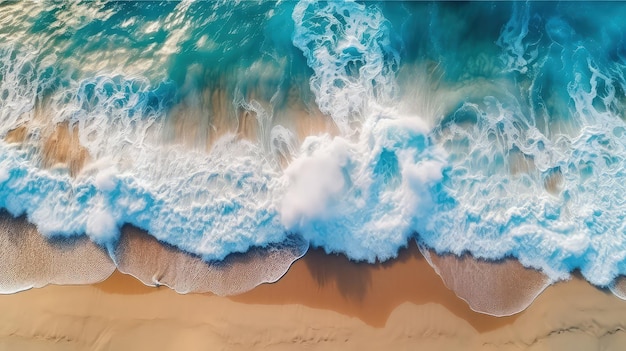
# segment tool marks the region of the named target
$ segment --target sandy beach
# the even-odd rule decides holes
[[[0,350],[365,350],[568,350],[626,350],[626,6],[619,2],[564,1],[492,2],[346,1],[0,1]]]
[[[494,317],[472,311],[466,303],[449,290],[415,247],[410,247],[392,262],[376,265],[353,263],[341,256],[328,255],[318,250],[312,250],[294,264],[286,275],[276,283],[262,285],[246,293],[231,297],[221,297],[208,294],[181,295],[166,287],[147,287],[131,276],[116,272],[102,283],[80,286],[49,286],[0,297],[0,350],[126,350],[152,349],[163,350],[402,350],[622,350],[625,344],[626,303],[604,290],[596,288],[579,278],[549,286],[526,311],[507,317]]]

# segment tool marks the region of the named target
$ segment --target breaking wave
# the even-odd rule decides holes
[[[67,4],[1,3],[0,25],[0,206],[16,217],[24,215],[45,238],[78,238],[85,235],[105,249],[114,262],[148,284],[166,284],[180,291],[240,292],[262,282],[276,280],[310,245],[368,262],[391,259],[413,239],[439,253],[467,254],[491,261],[513,256],[525,266],[540,270],[552,281],[568,278],[575,269],[594,285],[607,286],[626,271],[625,199],[626,126],[624,122],[626,66],[624,7],[613,3],[375,3],[302,1],[295,3],[154,2],[149,4],[93,2]],[[144,231],[154,238],[188,254],[158,251],[173,260],[214,262],[196,272],[209,285],[191,286],[177,274],[164,272],[128,249],[129,236],[121,233],[127,224]],[[267,268],[254,271],[246,282],[226,280],[232,289],[210,285],[221,273],[215,264],[248,251]]]

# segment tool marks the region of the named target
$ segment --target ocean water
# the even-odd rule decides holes
[[[256,282],[273,281],[311,245],[359,261],[389,261],[412,240],[439,253],[466,254],[493,261],[511,257],[557,281],[578,270],[591,283],[604,288],[626,271],[626,4],[619,2],[297,2],[235,1],[127,2],[26,2],[2,1],[0,13],[0,207],[15,217],[24,216],[45,238],[89,238],[118,264],[135,261],[119,254],[125,224],[142,230],[162,242],[216,266],[233,255],[259,250],[285,253],[267,256],[281,261],[276,272],[254,274]]]

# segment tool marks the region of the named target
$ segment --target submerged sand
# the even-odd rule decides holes
[[[415,247],[406,250],[393,262],[375,265],[353,263],[344,258],[313,250],[294,264],[286,275],[276,283],[262,285],[249,292],[229,298],[205,294],[181,295],[166,287],[147,287],[132,277],[116,272],[102,283],[82,286],[51,286],[0,297],[0,349],[15,350],[274,350],[407,350],[411,349],[438,350],[622,350],[626,345],[626,303],[608,292],[594,287],[579,278],[549,286],[526,311],[509,317],[494,317],[472,311],[467,304],[446,287]]]

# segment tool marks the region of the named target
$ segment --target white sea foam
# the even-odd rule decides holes
[[[74,236],[84,234],[111,249],[119,237],[119,228],[127,222],[149,232],[154,237],[207,260],[220,260],[233,253],[280,243],[295,231],[311,244],[362,261],[388,260],[417,233],[420,242],[440,252],[469,253],[486,259],[516,256],[523,264],[543,270],[553,280],[565,278],[576,268],[593,284],[606,285],[626,270],[626,242],[624,228],[625,125],[622,119],[625,60],[605,60],[564,18],[539,16],[527,6],[518,8],[501,32],[495,46],[502,48],[502,70],[493,78],[440,83],[448,88],[429,91],[428,103],[445,106],[411,106],[425,100],[398,93],[399,56],[390,39],[391,25],[377,4],[304,2],[295,4],[293,44],[303,54],[312,72],[309,85],[321,112],[332,117],[340,135],[311,135],[299,145],[296,131],[276,122],[278,91],[262,102],[245,94],[244,84],[232,88],[231,110],[245,110],[255,126],[257,140],[245,140],[227,132],[212,142],[210,151],[170,139],[168,114],[189,92],[163,76],[156,79],[154,65],[144,75],[107,66],[94,73],[60,74],[56,64],[62,58],[13,42],[0,48],[0,137],[19,126],[28,126],[31,139],[23,146],[0,141],[0,205],[15,215],[25,214],[44,236]],[[36,141],[46,139],[51,124],[66,123],[89,154],[88,164],[76,176],[61,167],[42,170]],[[184,20],[191,3],[179,4],[180,13],[155,20],[155,31],[172,29],[161,63],[182,50],[178,39],[189,38],[190,24]],[[278,82],[285,78],[258,61],[239,71]],[[204,71],[190,68],[181,74],[191,82]],[[454,103],[435,94],[457,90]],[[202,133],[206,137],[212,116],[207,116]],[[287,69],[286,60],[282,60],[273,69]]]
[[[69,82],[68,87],[49,98],[51,115],[45,117],[52,123],[67,122],[76,129],[80,141],[95,161],[74,179],[62,170],[39,169],[39,159],[23,149],[1,142],[0,163],[8,176],[3,180],[1,205],[15,215],[26,214],[44,235],[77,235],[85,233],[98,243],[112,243],[117,238],[121,224],[130,223],[150,231],[156,237],[207,259],[220,259],[233,252],[245,252],[248,248],[281,241],[285,234],[277,216],[272,194],[281,183],[273,165],[268,162],[260,146],[228,136],[215,144],[211,154],[187,150],[178,145],[156,144],[164,124],[168,88],[166,83],[153,88],[146,80],[104,75],[80,82]],[[3,101],[5,106],[21,106],[26,112],[33,113],[37,82],[24,82],[19,76],[12,80],[4,71],[2,85],[13,94]],[[20,110],[3,108],[4,118],[2,126],[4,133],[29,121]],[[25,61],[7,62],[6,73],[21,68],[14,65],[36,65]]]
[[[331,116],[344,135],[352,134],[369,115],[369,101],[388,102],[392,96],[394,88],[394,73],[399,67],[399,54],[391,47],[386,19],[376,7],[350,2],[317,3],[310,1],[301,1],[296,6],[293,13],[293,18],[296,24],[293,40],[295,46],[302,50],[309,65],[315,73],[311,80],[311,88],[316,94],[316,101],[321,111]]]
[[[387,23],[378,7],[353,3],[320,4],[301,2],[296,6],[293,17],[297,26],[293,44],[301,49],[315,73],[311,80],[311,86],[321,110],[331,115],[344,135],[339,137],[308,137],[302,147],[303,153],[285,170],[290,180],[281,213],[283,221],[288,230],[299,232],[313,244],[334,252],[342,252],[354,259],[371,261],[393,257],[415,231],[416,224],[433,202],[431,187],[441,178],[444,156],[439,149],[432,147],[425,122],[418,116],[400,116],[396,109],[388,107],[395,94],[395,72],[399,63],[397,54],[390,45]]]

